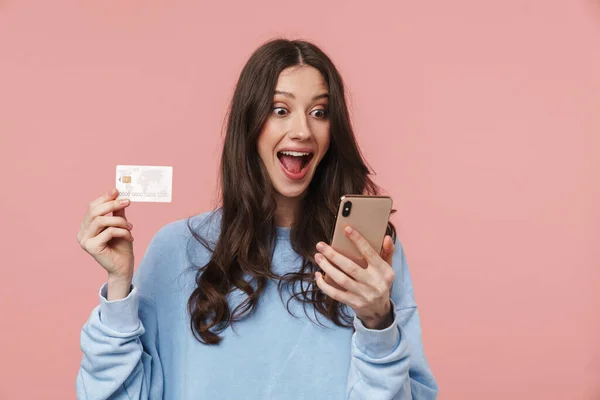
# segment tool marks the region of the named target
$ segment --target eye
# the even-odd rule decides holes
[[[274,109],[273,107],[273,112],[278,116],[285,116],[288,114],[288,110],[282,107],[275,107]]]
[[[315,117],[321,119],[326,118],[328,114],[326,109],[316,109],[311,112],[311,114]]]

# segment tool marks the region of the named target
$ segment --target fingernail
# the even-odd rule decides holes
[[[345,231],[348,234],[352,234],[353,232],[353,228],[349,226],[346,226]]]
[[[115,194],[116,193],[116,189],[114,187],[109,193],[111,196]]]
[[[132,229],[133,227],[134,226],[130,223],[127,223],[127,225],[128,229]]]
[[[321,262],[323,260],[323,256],[319,253],[316,253],[314,257],[317,262]]]
[[[123,199],[119,202],[123,205],[125,205],[129,203],[129,199]]]
[[[322,242],[318,242],[316,246],[316,247],[319,251],[323,251],[325,248],[325,244]]]

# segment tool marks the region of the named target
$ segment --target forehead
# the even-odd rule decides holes
[[[328,87],[321,73],[314,67],[306,65],[287,67],[280,73],[275,90],[289,92],[293,94],[298,98],[305,97],[313,97],[314,95],[328,92]]]

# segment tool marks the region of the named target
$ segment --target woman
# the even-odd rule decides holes
[[[390,224],[381,255],[374,251],[356,230],[347,233],[364,255],[369,267],[362,269],[327,245],[340,196],[351,193],[378,193],[355,142],[348,114],[341,77],[328,57],[315,45],[302,41],[272,40],[255,51],[241,72],[230,107],[220,171],[221,205],[217,210],[168,224],[154,236],[135,275],[131,228],[124,211],[130,202],[117,201],[116,189],[91,202],[77,238],[80,244],[109,274],[100,291],[100,302],[81,331],[81,346],[84,354],[77,380],[78,398],[87,399],[434,399],[438,390],[423,353],[419,318],[404,253]],[[321,270],[337,283],[338,288],[325,282]]]

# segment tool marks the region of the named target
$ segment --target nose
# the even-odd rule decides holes
[[[292,120],[292,122],[289,133],[290,138],[295,140],[304,141],[309,139],[312,135],[307,119],[305,115],[296,115]]]

